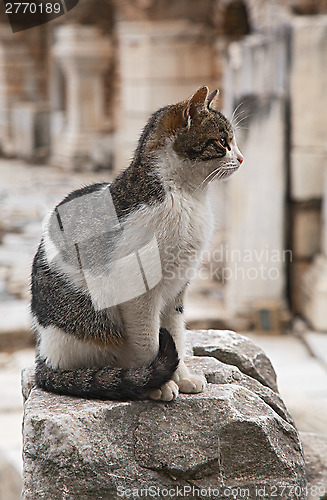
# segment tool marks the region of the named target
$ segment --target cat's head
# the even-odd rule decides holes
[[[187,182],[192,181],[193,185],[201,184],[205,185],[215,178],[226,178],[239,168],[243,161],[243,157],[238,148],[232,126],[225,116],[210,106],[218,93],[214,91],[209,95],[208,87],[201,87],[188,99],[160,110],[154,114],[143,134],[143,147],[163,158],[161,172],[164,177],[164,169],[167,169],[167,173],[170,178]]]

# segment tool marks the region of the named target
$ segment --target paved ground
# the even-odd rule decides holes
[[[300,431],[313,432],[327,435],[327,363],[322,362],[318,357],[314,356],[308,347],[312,346],[311,334],[305,334],[306,342],[302,338],[291,335],[275,337],[266,337],[249,334],[250,338],[266,352],[276,370],[279,390],[293,417]],[[315,337],[319,337],[321,349],[327,354],[327,335],[315,333]]]

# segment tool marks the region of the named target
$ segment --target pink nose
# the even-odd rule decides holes
[[[241,165],[243,163],[244,159],[243,155],[240,153],[237,155],[237,158]]]

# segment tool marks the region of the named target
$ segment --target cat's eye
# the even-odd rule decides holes
[[[220,141],[219,140],[221,146],[225,148],[227,147],[227,142],[225,138],[221,138]]]

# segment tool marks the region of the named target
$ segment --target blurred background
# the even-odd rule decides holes
[[[19,370],[33,361],[33,343],[28,314],[30,267],[40,236],[43,216],[68,192],[84,184],[111,179],[129,163],[140,133],[150,114],[160,107],[186,98],[202,85],[221,90],[216,106],[232,120],[240,148],[245,157],[244,165],[231,179],[212,188],[217,230],[212,245],[191,285],[186,306],[186,321],[189,329],[231,329],[247,335],[265,350],[275,366],[281,392],[301,432],[318,434],[325,456],[324,476],[327,484],[327,120],[327,0],[80,0],[76,6],[50,22],[28,29],[13,32],[2,1],[0,6],[0,388],[0,489],[7,487],[1,477],[12,478],[10,484],[20,485],[20,433],[22,406],[19,385]]]

